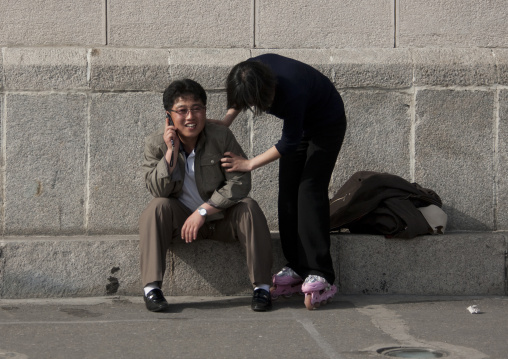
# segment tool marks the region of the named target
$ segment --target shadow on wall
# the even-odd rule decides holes
[[[447,205],[443,204],[442,208],[444,212],[448,215],[448,220],[447,225],[446,232],[461,231],[489,231],[496,230],[493,223],[489,224],[481,221],[461,211],[454,207]]]
[[[251,294],[252,289],[249,278],[244,249],[239,242],[223,242],[212,240],[200,240],[192,243],[176,242],[172,243],[167,257],[166,270],[162,290],[169,295],[209,295],[213,296],[224,295],[238,295]],[[279,270],[285,264],[279,241],[273,240],[273,262],[272,273],[275,269]]]

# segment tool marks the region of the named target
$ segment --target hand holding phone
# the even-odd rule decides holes
[[[170,115],[168,114],[166,114],[166,122],[168,126],[174,126],[174,124]],[[173,155],[171,156],[170,165],[169,163],[170,169],[173,165],[174,152]],[[175,150],[174,141],[173,139],[170,139],[173,151]]]

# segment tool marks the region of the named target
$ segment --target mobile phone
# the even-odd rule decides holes
[[[166,118],[170,121],[168,121],[170,126],[174,126],[174,124],[170,115],[171,114],[166,114]],[[171,158],[169,166],[170,166],[170,169],[173,165],[173,163],[174,153]],[[174,143],[173,139],[171,139],[171,143],[174,151]]]

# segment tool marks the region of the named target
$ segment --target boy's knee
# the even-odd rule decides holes
[[[157,198],[153,198],[149,204],[148,207],[152,207],[156,209],[172,208],[171,207],[171,200],[168,198],[159,197]]]
[[[168,198],[153,198],[142,213],[140,217],[140,222],[155,215],[159,215],[163,214],[170,213],[171,209],[171,200]]]
[[[259,204],[253,199],[248,197],[243,199],[242,199],[237,205],[240,210],[246,212],[256,212],[261,210]]]
[[[251,198],[245,198],[237,204],[238,208],[237,209],[237,213],[241,216],[246,216],[257,222],[259,221],[266,222],[266,218],[262,210],[257,201]]]

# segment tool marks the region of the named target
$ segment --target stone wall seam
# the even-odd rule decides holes
[[[424,85],[415,85],[414,87],[421,91],[425,90],[440,91],[471,91],[492,92],[496,92],[500,88],[506,87],[495,84],[493,85],[485,86],[470,85],[472,86],[460,86],[456,85],[450,86],[446,86]]]
[[[416,122],[417,94],[417,90],[415,86],[416,78],[416,68],[413,51],[411,49],[408,51],[412,68],[412,76],[411,85],[412,92],[410,113],[411,119],[410,140],[409,144],[410,148],[410,165],[410,180],[415,183],[416,179],[416,129]],[[397,8],[397,17],[398,15],[398,6]],[[393,0],[397,2],[399,0]]]
[[[252,37],[251,46],[252,48],[256,48],[256,28],[257,30],[256,22],[258,17],[257,16],[257,7],[256,0],[251,0],[251,22],[252,30],[251,28]]]
[[[409,159],[410,163],[409,164],[410,178],[411,182],[415,182],[416,160],[416,102],[417,102],[416,98],[417,92],[413,86],[410,108],[410,113],[411,125],[410,129],[409,150]]]
[[[93,48],[89,48],[87,51],[87,69],[86,73],[87,81],[88,88],[91,88],[91,61]]]
[[[85,198],[83,215],[84,215],[83,225],[84,229],[84,233],[88,235],[89,233],[90,204],[90,145],[91,142],[90,137],[91,115],[91,111],[92,101],[91,94],[87,94],[87,118],[85,126],[85,152],[84,156],[85,166],[85,174],[86,176],[84,190],[84,198]]]
[[[393,31],[393,35],[394,39],[393,40],[393,44],[394,48],[398,48],[398,35],[399,29],[398,31],[399,15],[399,1],[401,0],[393,0],[393,6],[392,10],[393,14],[392,20],[393,22],[393,26],[394,30]]]
[[[399,88],[378,87],[374,86],[349,87],[348,86],[338,87],[336,85],[336,88],[339,92],[344,91],[352,91],[370,93],[395,93],[408,94],[412,94],[414,86]]]
[[[493,158],[493,186],[493,224],[494,230],[498,230],[498,209],[499,169],[499,140],[500,118],[500,107],[499,98],[500,92],[498,88],[495,93],[494,100],[493,115],[494,121],[493,128],[493,145],[494,149]]]
[[[503,71],[503,67],[506,67],[506,60],[504,64],[500,63],[500,59],[499,55],[503,56],[504,55],[506,59],[506,56],[507,52],[506,53],[507,48],[499,48],[490,50],[495,61],[496,73],[496,82],[501,85],[505,80],[502,75]],[[499,87],[502,88],[504,87]]]
[[[495,63],[496,77],[496,83],[500,83],[501,81],[499,65],[498,58],[496,55],[496,53],[493,48],[492,50],[491,48],[491,54],[494,59]]]
[[[104,24],[103,22],[104,30],[104,38],[103,40],[106,46],[110,42],[108,41],[109,33],[108,29],[109,25],[108,20],[108,10],[109,12],[108,4],[108,0],[103,0],[103,18]]]
[[[2,69],[0,76],[1,76],[0,91],[4,92],[3,91],[5,86],[5,65],[5,47],[2,47],[1,50],[1,57],[2,55],[1,62],[1,71]]]
[[[1,111],[2,111],[1,131],[1,160],[2,162],[0,167],[2,179],[1,194],[2,198],[0,218],[1,222],[1,235],[4,236],[5,234],[5,209],[6,177],[6,163],[7,157],[6,152],[6,130],[7,108],[7,94],[3,92],[2,96]]]
[[[412,66],[412,81],[413,87],[416,82],[416,64],[415,57],[413,49],[408,49],[409,56],[410,58],[410,62]]]
[[[171,49],[168,48],[168,63],[169,71],[170,81],[173,81],[173,70],[171,58]]]
[[[504,279],[505,291],[505,295],[508,295],[508,239],[505,233],[507,232],[503,232],[502,235],[503,235],[504,243]]]

